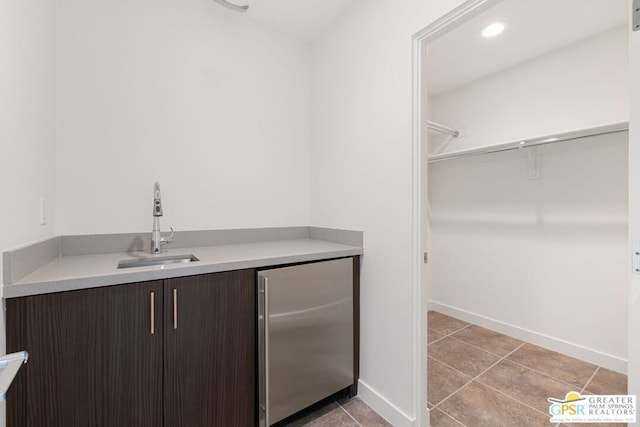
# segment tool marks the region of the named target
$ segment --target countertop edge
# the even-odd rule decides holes
[[[275,266],[286,264],[323,260],[344,257],[363,255],[364,251],[363,247],[346,247],[348,248],[321,252],[313,252],[234,261],[197,264],[191,264],[163,269],[146,269],[142,271],[118,271],[112,274],[97,276],[89,276],[66,279],[25,283],[7,284],[3,286],[3,298],[8,299],[36,295],[118,285],[196,275],[237,270]]]
[[[149,252],[150,233],[139,232],[131,233],[70,235],[55,236],[3,251],[3,284],[6,286],[15,284],[36,271],[61,258],[72,256],[94,255],[116,253]],[[363,247],[363,231],[313,226],[290,226],[288,227],[272,227],[177,231],[171,245],[171,249],[224,246],[242,244],[263,243],[284,240],[308,239],[335,243],[348,246]]]

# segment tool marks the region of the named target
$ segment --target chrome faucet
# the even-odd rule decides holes
[[[160,226],[160,222],[159,218],[163,215],[161,200],[161,196],[159,183],[157,181],[154,185],[154,196],[153,219],[153,226],[151,240],[151,254],[158,254],[162,252],[162,245],[170,243],[173,239],[174,232],[173,227],[170,227],[171,233],[169,237],[167,238],[161,236]]]

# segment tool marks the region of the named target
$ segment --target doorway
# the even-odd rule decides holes
[[[419,268],[431,307],[446,315],[617,371],[626,370],[627,237],[626,174],[628,103],[619,99],[628,94],[625,63],[621,67],[619,58],[603,60],[618,51],[626,53],[627,21],[627,3],[621,0],[617,11],[610,1],[565,2],[504,0],[500,2],[469,2],[415,37],[419,42],[420,85],[419,113],[421,202],[421,251],[428,252],[429,264]],[[501,37],[481,40],[478,33],[488,24],[503,21],[506,26]],[[597,85],[579,60],[591,61],[600,59]],[[583,22],[574,34],[561,30],[562,22]],[[511,14],[514,4],[525,19],[520,22]],[[625,79],[606,75],[613,70],[622,69]],[[601,56],[580,53],[602,48]],[[576,325],[576,331],[562,331],[562,325]],[[522,144],[522,148],[506,150],[509,144]],[[517,42],[505,42],[506,37],[521,37]],[[586,11],[584,19],[576,16],[578,10]],[[471,38],[470,48],[465,48],[463,40]],[[504,152],[487,154],[498,148]]]

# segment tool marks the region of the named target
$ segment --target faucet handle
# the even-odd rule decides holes
[[[160,241],[161,245],[170,243],[173,241],[174,233],[174,228],[172,227],[170,227],[171,233],[169,237],[161,237]]]

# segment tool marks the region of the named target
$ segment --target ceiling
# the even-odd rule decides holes
[[[355,0],[228,0],[234,4],[243,5],[249,4],[250,8],[246,14],[248,18],[277,31],[305,41],[311,41],[334,20],[349,7],[353,4]]]
[[[460,26],[428,43],[427,66],[427,84],[430,95],[436,95],[538,56],[621,25],[627,24],[628,14],[628,0],[504,0],[503,1],[467,21]],[[494,22],[503,22],[507,27],[501,35],[488,39],[481,37],[480,32],[487,25]]]

